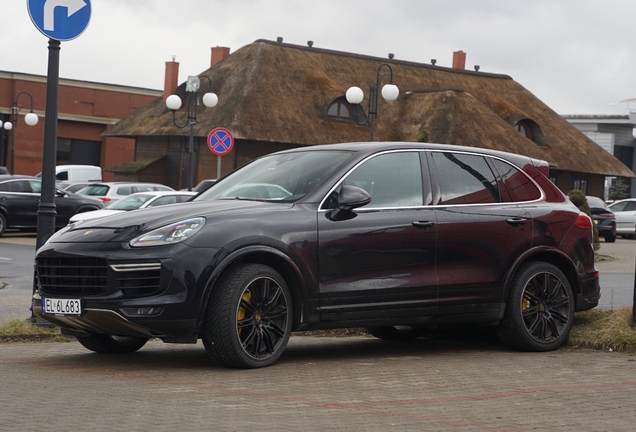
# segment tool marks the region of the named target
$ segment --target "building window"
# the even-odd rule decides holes
[[[353,115],[353,110],[352,106],[348,103],[344,97],[340,97],[332,102],[327,110],[326,119],[328,121],[334,121],[351,123],[353,120],[352,113]]]
[[[514,127],[515,129],[525,137],[531,140],[533,140],[533,136],[531,128],[529,124],[528,123],[524,121],[519,121]]]
[[[63,138],[58,138],[57,143],[57,153],[56,158],[57,165],[66,164],[79,164],[100,166],[101,162],[101,142],[69,139]]]
[[[549,147],[549,146],[538,124],[532,120],[526,118],[521,120],[520,120],[513,126],[516,131],[526,138],[532,141],[537,145]]]
[[[586,176],[575,175],[573,177],[572,190],[579,190],[583,192],[584,194],[588,195],[588,183],[589,185],[588,177]]]

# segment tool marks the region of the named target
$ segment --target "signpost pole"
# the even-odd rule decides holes
[[[49,39],[49,50],[45,118],[45,126],[42,171],[42,183],[41,198],[38,210],[38,222],[37,227],[36,250],[42,246],[51,236],[55,231],[56,206],[55,201],[55,172],[57,145],[58,96],[59,78],[59,69],[60,41]]]
[[[49,46],[45,116],[45,127],[43,148],[41,194],[37,215],[36,251],[44,245],[55,232],[56,207],[55,200],[56,193],[55,172],[57,149],[58,106],[59,72],[59,58],[61,41],[71,40],[79,36],[86,28],[89,22],[92,8],[89,0],[57,0],[53,1],[27,0],[27,8],[30,18],[37,29],[49,39]],[[33,293],[37,290],[37,275],[34,270]],[[38,323],[31,308],[31,321]],[[62,13],[55,13],[58,8],[63,9]]]
[[[217,156],[217,174],[216,178],[217,180],[221,178],[221,161],[222,157],[221,156]]]

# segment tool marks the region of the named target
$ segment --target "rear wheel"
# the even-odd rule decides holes
[[[220,279],[210,300],[206,314],[202,337],[207,352],[218,362],[229,367],[240,368],[257,368],[271,365],[278,359],[284,350],[291,334],[292,318],[292,302],[285,280],[274,270],[268,266],[257,264],[246,264],[233,267]]]
[[[147,342],[149,338],[125,336],[117,336],[98,334],[91,334],[90,336],[84,337],[76,337],[80,344],[92,351],[104,354],[122,354],[135,352],[144,346]]]
[[[616,241],[616,233],[617,232],[613,231],[604,236],[604,240],[607,242],[612,243]]]
[[[385,326],[381,327],[368,327],[367,330],[370,334],[380,339],[386,340],[401,341],[411,340],[421,335],[424,331],[424,327],[418,326]]]
[[[1,213],[0,214],[0,235],[1,237],[4,233],[6,229],[7,225],[7,220],[5,216]]]
[[[547,351],[556,349],[567,339],[574,320],[574,298],[570,284],[565,276],[558,268],[551,264],[543,262],[531,262],[520,268],[511,285],[503,320],[498,324],[497,332],[502,341],[512,348],[524,351]]]

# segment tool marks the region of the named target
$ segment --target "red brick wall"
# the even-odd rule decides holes
[[[64,138],[97,141],[101,142],[101,167],[106,168],[134,160],[134,139],[116,138],[102,138],[101,134],[112,124],[161,95],[161,91],[81,81],[61,79],[58,90],[58,138]],[[30,100],[27,94],[19,95],[18,106],[22,107],[15,132],[15,173],[32,175],[42,171],[42,162],[46,100],[46,77],[0,71],[0,112],[6,119],[11,110],[12,103],[20,92],[27,92],[32,95],[34,112],[40,117],[38,124],[32,128],[24,123],[24,115],[29,112]],[[11,154],[11,131],[8,135],[6,162],[10,166]],[[105,180],[111,175],[105,172]]]

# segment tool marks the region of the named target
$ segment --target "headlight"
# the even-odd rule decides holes
[[[130,241],[129,244],[132,247],[136,247],[157,246],[178,243],[183,241],[191,237],[203,227],[205,223],[205,219],[201,217],[186,220],[171,224],[154,230]]]

